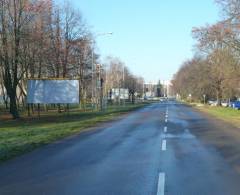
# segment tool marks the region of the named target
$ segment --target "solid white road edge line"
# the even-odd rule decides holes
[[[167,143],[165,139],[163,140],[162,141],[162,151],[166,151],[166,145]]]
[[[164,195],[165,189],[165,173],[161,172],[160,174],[159,172],[158,185],[157,195]]]

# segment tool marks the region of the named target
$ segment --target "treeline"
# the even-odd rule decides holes
[[[132,74],[128,67],[118,58],[109,56],[106,60],[106,65],[105,84],[105,88],[108,90],[115,88],[115,89],[120,88],[124,88],[129,90],[129,100],[131,100],[133,104],[134,102],[136,97],[143,97],[144,91],[144,78],[136,75]]]
[[[96,64],[98,64],[99,55],[96,53],[94,48],[95,44],[94,35],[88,27],[81,14],[78,10],[74,9],[69,2],[61,6],[55,5],[52,0],[1,0],[0,3],[0,95],[5,103],[5,107],[10,111],[14,119],[19,117],[19,107],[26,108],[26,83],[29,78],[72,78],[79,79],[80,83],[80,95],[81,103],[86,102],[86,99],[93,99],[91,91],[93,87],[97,88],[91,83],[95,83],[98,78],[96,72]],[[136,78],[133,82],[137,82]]]
[[[193,28],[192,32],[193,38],[195,38],[197,42],[196,46],[197,52],[193,58],[184,62],[179,70],[175,75],[172,82],[175,92],[184,99],[191,98],[191,100],[200,101],[211,99],[216,99],[220,106],[222,100],[236,99],[240,94],[240,36],[240,0],[217,0],[216,2],[221,8],[223,19],[218,23],[211,25],[207,25],[203,27]]]

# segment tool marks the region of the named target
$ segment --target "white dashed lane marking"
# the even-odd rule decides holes
[[[164,195],[165,191],[165,173],[161,172],[160,174],[159,172],[158,184],[157,195]],[[166,139],[163,139],[162,142],[162,151],[166,151],[167,143]],[[165,123],[169,122],[168,121],[168,107],[166,108]],[[167,133],[167,126],[165,126],[164,129],[164,133]]]
[[[162,141],[162,151],[166,151],[166,147],[167,143],[165,139],[163,140]]]
[[[165,125],[164,129],[164,133],[167,133],[167,127]]]
[[[158,186],[157,195],[164,195],[165,187],[165,173],[161,173],[163,172],[159,173],[158,184]]]

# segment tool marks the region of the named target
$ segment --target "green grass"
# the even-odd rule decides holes
[[[97,126],[99,123],[104,122],[111,120],[124,113],[135,110],[146,105],[146,103],[140,103],[133,105],[129,104],[124,107],[122,106],[113,106],[109,107],[107,111],[103,112],[94,112],[90,111],[86,112],[82,112],[76,111],[68,113],[70,114],[64,113],[59,114],[53,113],[45,114],[39,118],[23,118],[19,120],[9,120],[0,122],[0,162],[1,162],[16,156],[32,150],[43,145],[45,145],[68,136],[79,133],[87,128]]]
[[[223,120],[232,124],[237,127],[240,127],[240,111],[235,109],[222,107],[210,106],[201,106],[196,108],[204,112],[208,113],[213,116],[219,119]]]

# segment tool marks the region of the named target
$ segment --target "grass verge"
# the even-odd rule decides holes
[[[235,126],[239,128],[240,128],[240,111],[235,109],[222,107],[212,106],[199,106],[195,107],[199,110],[209,114],[213,116],[226,122],[230,123]]]
[[[45,115],[40,118],[33,118],[31,119],[27,118],[23,118],[19,120],[0,121],[0,163],[21,154],[31,151],[36,148],[53,142],[68,136],[76,134],[84,130],[84,129],[96,126],[102,122],[106,122],[112,120],[118,116],[125,113],[132,111],[147,105],[147,103],[139,103],[134,105],[130,104],[124,106],[113,106],[109,107],[107,111],[103,112],[81,112],[77,111],[73,112],[60,114],[51,115]]]

